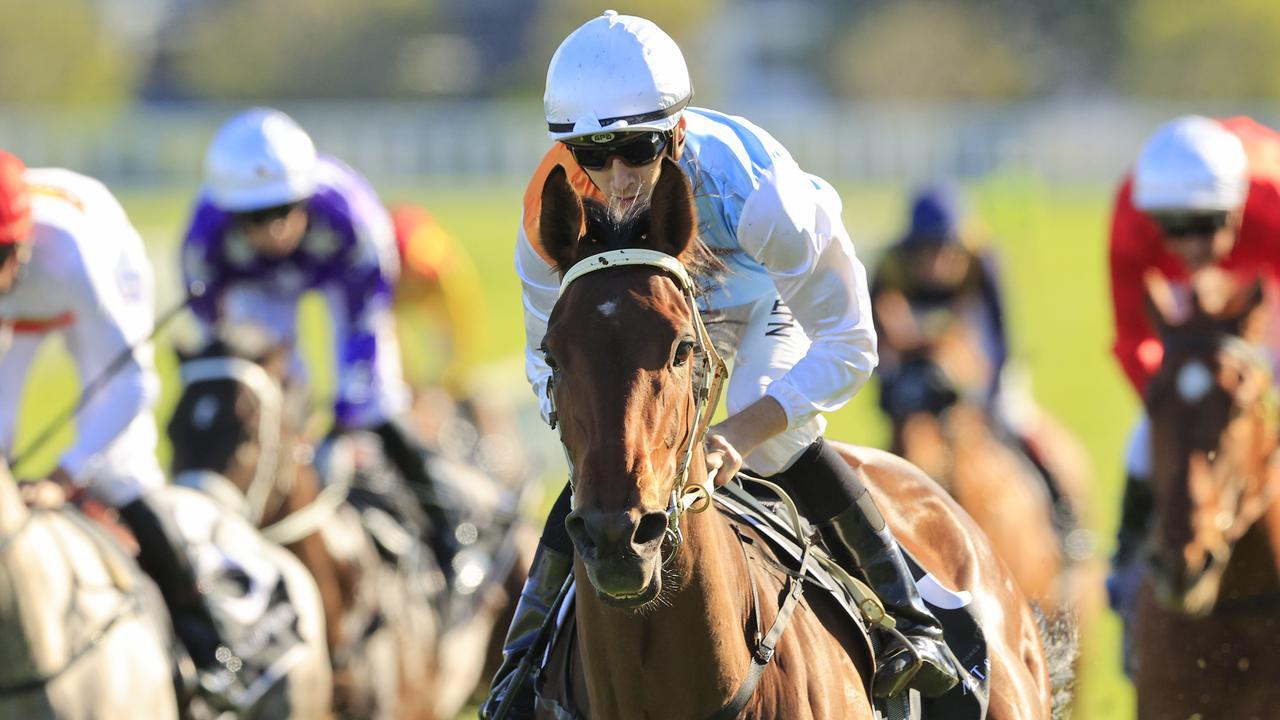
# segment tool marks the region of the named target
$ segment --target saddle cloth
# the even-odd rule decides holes
[[[157,504],[178,532],[192,566],[222,640],[231,654],[217,669],[203,674],[199,683],[219,701],[241,710],[251,708],[301,660],[306,650],[298,630],[298,614],[290,601],[283,573],[266,550],[266,541],[247,521],[221,507],[201,492],[172,486],[157,494]]]

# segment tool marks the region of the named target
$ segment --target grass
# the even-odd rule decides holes
[[[1027,177],[999,177],[971,187],[972,199],[1002,257],[1014,356],[1030,369],[1039,401],[1078,434],[1088,448],[1096,476],[1088,517],[1108,553],[1119,500],[1123,441],[1137,413],[1137,403],[1107,351],[1111,340],[1105,247],[1109,199],[1106,188],[1049,188]],[[519,289],[512,267],[511,252],[519,211],[520,186],[507,182],[489,188],[445,186],[383,189],[384,200],[423,203],[470,251],[486,284],[486,306],[475,310],[476,322],[485,327],[484,357],[494,360],[517,358],[524,348]],[[161,312],[178,296],[177,247],[189,208],[186,190],[120,191],[120,198],[149,245],[158,278]],[[1076,704],[1076,717],[1124,720],[1133,716],[1133,692],[1118,670],[1118,626],[1109,614],[1084,631],[1083,677]],[[44,349],[26,384],[16,447],[21,449],[55,415],[74,400],[78,385],[71,365],[57,348]],[[905,211],[897,188],[844,186],[845,220],[863,260],[873,262],[877,249],[893,236]],[[829,436],[875,446],[886,439],[885,427],[878,417],[872,392],[865,392],[830,419]],[[329,343],[320,303],[309,300],[302,313],[303,351],[310,361],[317,397],[327,397],[333,381],[327,360]],[[156,416],[164,423],[177,391],[171,340],[185,334],[180,326],[162,336],[157,353],[165,389]],[[22,471],[28,477],[49,471],[73,435],[68,427]],[[527,396],[519,361],[513,361],[502,381],[523,401]],[[555,443],[549,433],[529,442]],[[407,351],[426,354],[431,348],[415,347]],[[162,461],[167,461],[168,447],[161,447]]]

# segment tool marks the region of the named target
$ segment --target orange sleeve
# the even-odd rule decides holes
[[[523,201],[523,229],[531,245],[548,265],[553,265],[554,261],[544,248],[540,235],[540,220],[542,191],[547,177],[558,164],[566,168],[568,181],[576,191],[584,197],[603,201],[603,196],[586,173],[576,162],[567,147],[560,143],[555,143],[545,156],[527,186]]]
[[[1147,217],[1133,206],[1131,199],[1132,178],[1127,178],[1120,188],[1116,198],[1111,228],[1109,260],[1115,331],[1113,352],[1139,396],[1143,395],[1146,383],[1158,368],[1163,355],[1163,349],[1146,315],[1145,274],[1155,268],[1160,249],[1159,231]]]

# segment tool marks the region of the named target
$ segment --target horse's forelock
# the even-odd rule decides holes
[[[608,251],[630,248],[656,249],[649,236],[650,204],[646,201],[634,203],[624,208],[611,206],[593,199],[583,198],[586,221],[586,241],[580,244],[578,254],[573,258],[574,262]],[[728,269],[711,248],[696,233],[682,253],[677,257],[694,278],[699,293],[707,292],[721,282]],[[561,267],[561,273],[567,271],[568,267]]]

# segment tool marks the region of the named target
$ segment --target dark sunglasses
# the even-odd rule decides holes
[[[1228,212],[1209,212],[1201,213],[1155,214],[1152,218],[1164,236],[1177,238],[1197,236],[1201,237],[1214,235],[1227,225]]]
[[[657,160],[671,143],[671,133],[657,132],[633,133],[599,133],[583,138],[565,142],[577,163],[585,170],[602,170],[607,167],[610,158],[617,157],[626,165],[634,167],[646,165]]]
[[[242,226],[250,226],[266,224],[286,217],[294,210],[304,205],[304,201],[300,201],[251,211],[236,213],[233,221]]]
[[[0,243],[0,265],[1,265],[8,261],[10,257],[14,256],[17,252],[18,246],[16,243]]]

